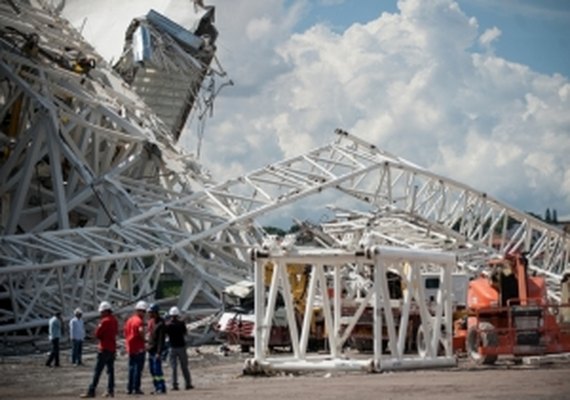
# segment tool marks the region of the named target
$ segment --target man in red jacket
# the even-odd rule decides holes
[[[95,336],[98,340],[98,351],[97,358],[94,370],[93,380],[88,389],[87,393],[80,396],[83,398],[91,398],[95,397],[95,392],[99,379],[104,367],[106,367],[108,378],[108,382],[107,391],[104,397],[114,397],[114,363],[116,351],[116,337],[118,333],[118,321],[112,313],[112,308],[110,302],[104,301],[99,304],[99,311],[101,316],[99,324],[96,329]]]
[[[141,378],[145,360],[145,342],[144,319],[147,307],[147,303],[143,301],[139,301],[136,305],[134,314],[126,321],[124,328],[124,333],[127,353],[128,353],[128,377],[127,394],[143,394],[141,387]]]

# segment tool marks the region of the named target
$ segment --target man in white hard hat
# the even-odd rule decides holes
[[[128,356],[128,375],[127,394],[142,394],[141,385],[142,372],[144,368],[145,356],[145,342],[144,319],[148,304],[144,301],[139,301],[135,306],[135,311],[131,317],[126,321],[124,328],[125,343]]]
[[[71,358],[72,364],[77,366],[82,365],[82,347],[85,336],[84,322],[82,319],[82,310],[78,307],[74,312],[74,317],[70,320],[69,325],[70,329],[70,333],[69,333],[72,346],[72,351]]]
[[[100,320],[95,332],[95,336],[98,340],[98,350],[94,373],[92,382],[89,387],[87,393],[80,396],[83,398],[94,398],[96,389],[102,371],[106,367],[108,378],[107,391],[103,397],[114,397],[114,364],[116,352],[116,337],[118,333],[118,321],[112,313],[112,307],[110,303],[106,301],[102,301],[99,306]]]
[[[185,382],[185,389],[188,390],[193,388],[190,372],[188,366],[188,360],[185,337],[187,333],[186,325],[180,318],[180,310],[175,306],[170,308],[169,312],[170,320],[166,326],[166,333],[169,339],[171,348],[170,351],[170,362],[172,370],[172,390],[179,390],[178,382],[177,365],[179,362]]]

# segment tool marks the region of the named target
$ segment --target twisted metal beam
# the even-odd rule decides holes
[[[341,130],[333,142],[295,157],[271,165],[217,185],[194,158],[180,151],[171,132],[135,93],[123,87],[122,81],[67,24],[56,16],[22,3],[19,11],[0,3],[0,121],[1,125],[0,200],[0,332],[36,333],[55,309],[70,310],[78,305],[89,309],[105,298],[121,307],[138,298],[154,295],[162,272],[172,272],[184,281],[179,303],[186,310],[200,305],[216,309],[224,285],[252,275],[248,249],[261,243],[263,231],[254,223],[257,217],[325,190],[336,190],[363,205],[371,216],[365,224],[374,235],[395,246],[443,247],[447,250],[463,249],[467,266],[494,252],[528,251],[532,269],[551,277],[550,288],[554,293],[564,271],[568,269],[569,238],[561,231],[459,182],[434,174]]]

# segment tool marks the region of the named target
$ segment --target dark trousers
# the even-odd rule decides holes
[[[71,358],[72,364],[81,365],[82,363],[82,345],[83,341],[74,339],[72,341],[72,353]]]
[[[142,391],[141,390],[141,378],[145,360],[145,352],[140,352],[140,353],[129,355],[128,362],[128,381],[127,392],[130,394]]]
[[[186,347],[182,347],[178,348],[172,347],[170,350],[170,362],[172,370],[172,388],[178,388],[178,379],[177,366],[179,362],[185,382],[186,389],[192,385],[190,372],[188,366],[188,358],[186,350]]]
[[[166,386],[165,379],[163,374],[162,365],[162,361],[160,357],[155,353],[149,353],[149,362],[150,372],[152,376],[155,390],[156,393],[166,393]]]
[[[46,362],[46,366],[51,366],[52,361],[56,367],[60,367],[60,363],[59,352],[60,354],[59,345],[60,339],[58,338],[53,338],[55,339],[51,339],[51,349],[50,353]]]
[[[105,367],[107,372],[108,380],[107,393],[114,393],[114,367],[115,353],[110,351],[103,350],[98,352],[94,372],[93,378],[92,382],[89,387],[88,392],[91,395],[95,395],[95,391],[99,381],[102,372]]]

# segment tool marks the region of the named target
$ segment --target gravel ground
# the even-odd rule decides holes
[[[481,368],[463,359],[456,368],[441,370],[431,370],[374,374],[359,373],[319,372],[300,374],[278,374],[268,377],[242,376],[242,368],[247,355],[241,354],[233,346],[228,357],[219,353],[216,345],[189,349],[190,365],[195,389],[188,391],[168,392],[167,398],[220,399],[227,398],[232,400],[253,399],[289,400],[294,399],[392,399],[396,400],[495,399],[539,400],[544,399],[570,399],[570,361],[562,361],[538,366],[516,365],[511,362],[503,362],[492,368]],[[58,368],[48,368],[44,366],[46,357],[43,352],[28,355],[6,356],[0,359],[0,399],[20,400],[41,398],[76,399],[85,391],[91,379],[94,362],[93,346],[90,346],[84,358],[86,366],[73,367],[68,360],[69,350],[62,351],[62,366]],[[127,357],[119,354],[116,364],[116,398],[153,398],[150,374],[146,369],[143,375],[143,389],[147,395],[129,396],[125,393]],[[105,391],[107,375],[103,374],[97,392],[100,397]],[[170,377],[170,368],[165,365],[165,376]]]

